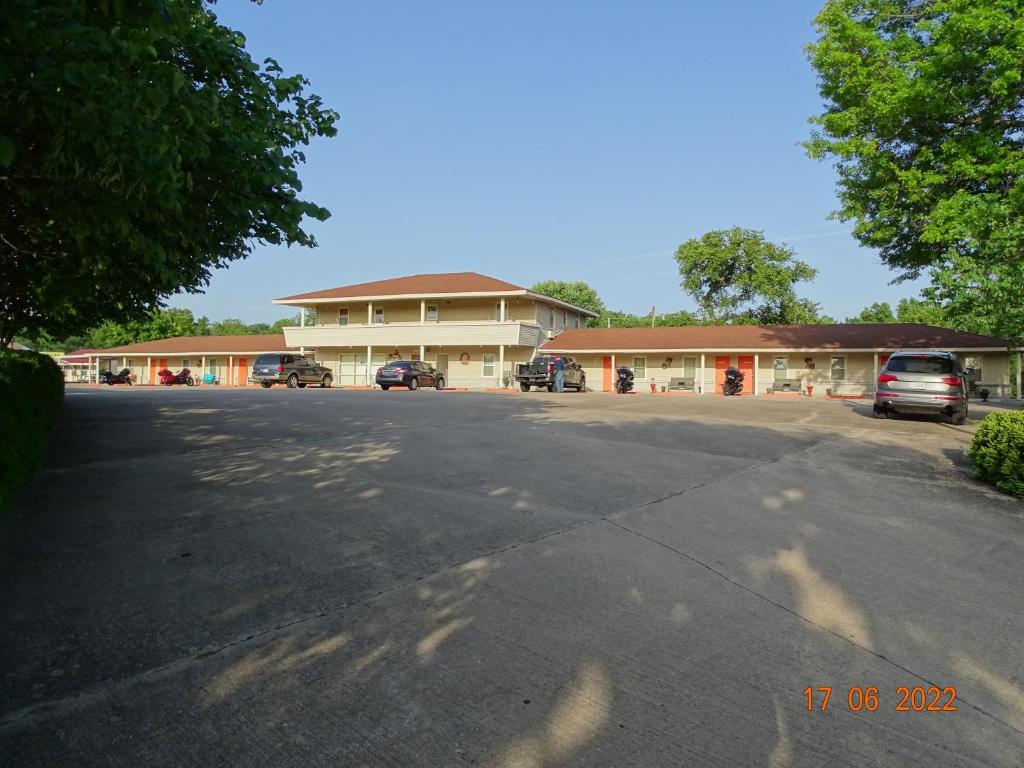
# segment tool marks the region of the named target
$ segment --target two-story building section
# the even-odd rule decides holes
[[[278,298],[273,303],[300,308],[301,326],[283,329],[288,347],[314,352],[316,359],[334,371],[336,383],[349,386],[372,384],[377,368],[393,360],[424,360],[442,371],[449,386],[475,388],[508,385],[517,364],[530,361],[539,346],[566,329],[581,329],[595,313],[519,286],[473,272],[416,275],[351,285]]]

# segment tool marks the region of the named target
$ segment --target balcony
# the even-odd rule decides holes
[[[495,346],[499,345],[536,347],[547,337],[546,332],[534,323],[515,321],[502,322],[490,321],[463,321],[457,322],[406,322],[375,324],[321,325],[283,328],[288,347],[324,348],[341,347],[364,348],[368,346],[378,347],[429,346]]]

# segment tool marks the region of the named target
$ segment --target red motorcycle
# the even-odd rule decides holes
[[[195,380],[191,374],[190,369],[184,368],[176,374],[165,368],[159,371],[158,374],[160,380],[160,384],[170,386],[177,384],[181,385],[194,386]]]

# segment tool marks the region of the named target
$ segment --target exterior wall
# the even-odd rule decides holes
[[[459,299],[425,299],[425,305],[438,307],[438,320],[432,322],[497,321],[499,297],[487,298]],[[349,325],[365,325],[368,320],[368,301],[315,305],[317,316],[316,325],[337,326],[340,309],[347,308],[349,312]],[[421,316],[421,305],[419,299],[407,300],[376,300],[372,302],[375,311],[379,308],[384,309],[384,323],[419,323]],[[535,302],[517,297],[506,297],[506,320],[536,321]]]
[[[503,386],[503,373],[514,375],[516,364],[529,362],[534,352],[534,347],[510,345],[504,348],[504,372],[500,365],[498,345],[461,345],[431,346],[424,350],[424,360],[438,368],[438,356],[447,355],[446,386],[479,389]],[[419,358],[419,346],[406,346],[386,350],[373,349],[369,370],[366,369],[366,348],[321,348],[311,355],[332,371],[337,385],[344,386],[361,386],[372,385],[377,368],[384,366],[388,360],[406,360]],[[484,355],[493,355],[493,374],[485,374]],[[461,359],[464,354],[468,357],[464,365]]]

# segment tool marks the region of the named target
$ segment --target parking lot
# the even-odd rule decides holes
[[[219,766],[858,766],[1020,766],[1024,748],[1024,507],[969,478],[961,454],[985,407],[975,404],[964,428],[921,419],[872,420],[870,401],[583,394],[69,387],[62,420],[52,436],[46,464],[0,529],[0,658],[0,750],[6,765]],[[955,711],[914,711],[914,688],[956,688]],[[878,709],[858,705],[868,688],[877,688]],[[833,689],[824,712],[819,687]]]

